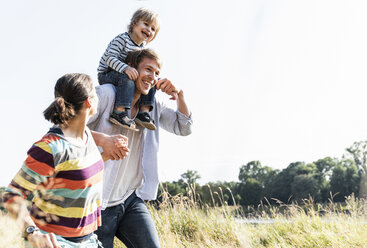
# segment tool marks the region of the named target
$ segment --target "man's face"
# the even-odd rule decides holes
[[[150,89],[156,85],[160,71],[159,64],[155,60],[148,58],[144,58],[139,64],[137,68],[136,68],[139,74],[138,78],[135,82],[136,86],[136,90],[140,93],[144,95],[147,95]]]

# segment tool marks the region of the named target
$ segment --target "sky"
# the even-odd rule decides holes
[[[183,90],[194,120],[193,133],[185,138],[161,131],[159,158],[159,173],[162,181],[177,181],[186,170],[197,170],[201,177],[199,183],[218,181],[238,181],[239,167],[255,159],[275,169],[285,169],[290,163],[298,161],[309,163],[328,156],[340,158],[354,141],[367,140],[367,33],[365,29],[367,22],[367,1],[321,0],[210,0],[148,0],[142,1],[122,0],[66,0],[60,1],[38,0],[0,0],[0,80],[2,87],[0,94],[0,143],[1,163],[0,186],[6,186],[21,166],[31,145],[46,133],[51,124],[43,119],[42,112],[52,101],[54,84],[64,73],[79,72],[90,74],[97,86],[97,67],[100,58],[111,39],[125,31],[133,12],[140,7],[147,7],[157,12],[161,19],[161,29],[156,38],[150,45],[163,59],[162,76],[169,79]],[[160,94],[170,106],[176,107],[165,95]]]

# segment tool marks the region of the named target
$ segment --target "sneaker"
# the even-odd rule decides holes
[[[130,130],[139,131],[135,126],[135,122],[128,117],[128,113],[127,112],[123,112],[119,114],[112,112],[112,113],[109,118],[109,121],[114,124],[117,125],[118,125]]]
[[[136,117],[135,120],[135,122],[139,125],[151,130],[156,130],[156,127],[154,123],[154,119],[153,121],[150,116],[147,112],[139,112]]]

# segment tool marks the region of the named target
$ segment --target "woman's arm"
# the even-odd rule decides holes
[[[54,162],[51,148],[48,145],[47,141],[41,140],[33,145],[28,151],[28,156],[22,167],[6,189],[3,195],[3,200],[5,208],[6,208],[11,216],[21,222],[23,227],[23,233],[26,234],[25,230],[31,226],[36,227],[36,226],[31,217],[27,208],[27,199],[36,188],[42,183],[46,182],[48,177],[52,176],[55,172],[54,167]],[[33,233],[25,236],[29,242],[34,247],[59,247],[56,240],[55,235],[51,233],[43,234],[38,230]]]
[[[127,156],[129,151],[128,146],[128,138],[120,134],[114,135],[108,135],[100,132],[94,131],[91,130],[92,135],[97,146],[99,146],[103,148],[103,157],[105,161],[106,159],[107,158],[113,160],[123,159]]]

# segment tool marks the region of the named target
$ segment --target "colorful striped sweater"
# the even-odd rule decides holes
[[[30,214],[33,220],[40,229],[47,232],[51,232],[66,237],[77,237],[86,235],[96,230],[101,224],[101,199],[103,172],[104,165],[101,156],[88,128],[85,133],[88,135],[88,142],[84,145],[75,144],[63,136],[61,129],[57,128],[52,128],[42,139],[34,144],[28,151],[28,156],[20,170],[6,189],[3,199],[6,207],[20,197],[26,199],[32,192],[34,195]]]

